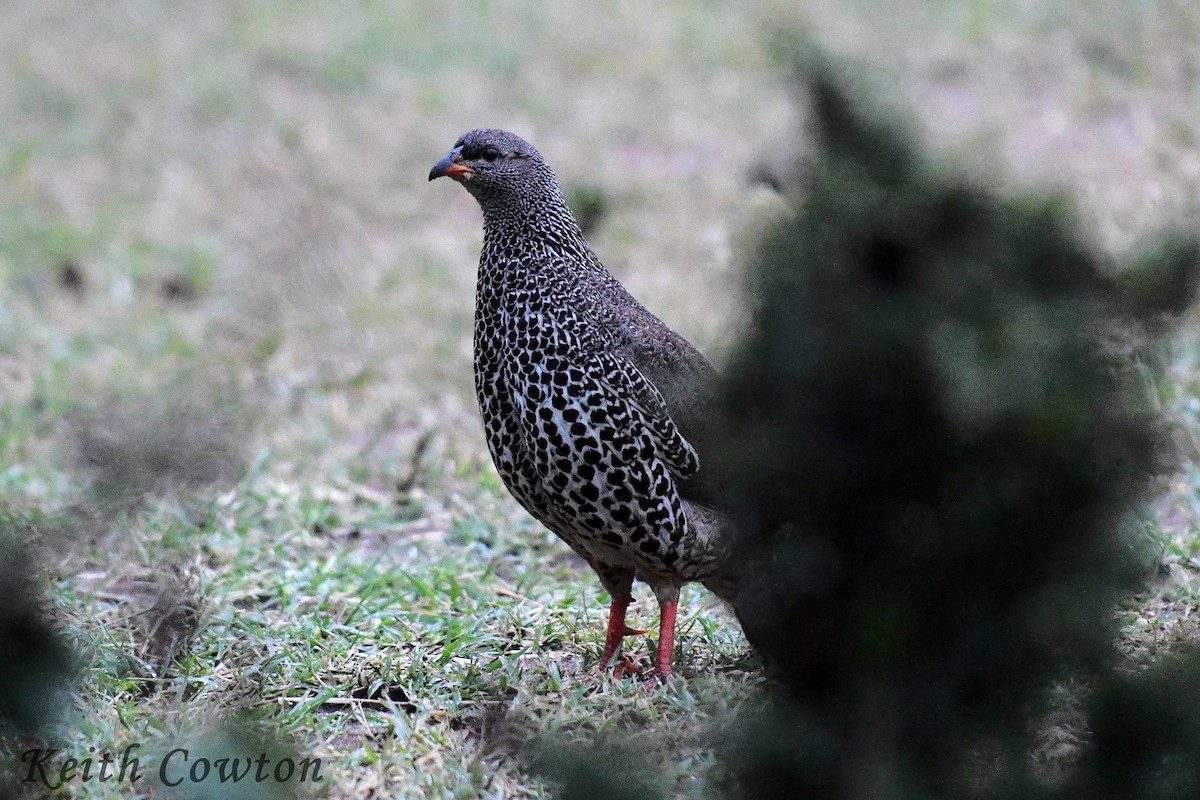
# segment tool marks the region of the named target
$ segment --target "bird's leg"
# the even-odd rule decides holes
[[[619,649],[623,637],[630,635],[641,635],[647,631],[628,627],[625,622],[627,609],[632,600],[631,593],[627,587],[623,592],[614,592],[612,596],[604,646],[601,657],[601,670],[605,669]],[[615,672],[619,675],[632,668],[632,665],[619,660],[614,667]]]
[[[668,678],[672,671],[672,662],[676,616],[678,601],[677,597],[660,603],[660,625],[655,673],[659,678]]]

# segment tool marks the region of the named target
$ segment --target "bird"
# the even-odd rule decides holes
[[[647,633],[625,624],[635,577],[649,584],[658,602],[660,623],[654,674],[663,680],[671,675],[676,618],[681,584],[697,580],[731,603],[738,583],[729,555],[735,526],[719,506],[715,469],[700,458],[711,436],[719,391],[717,370],[695,347],[640,304],[601,263],[582,233],[550,166],[533,146],[515,134],[495,129],[477,129],[464,134],[430,170],[429,181],[445,176],[461,184],[481,206],[484,235],[477,276],[473,338],[474,383],[488,448],[501,480],[518,502],[591,565],[611,599],[600,668],[621,675],[637,670],[620,650],[623,637]]]

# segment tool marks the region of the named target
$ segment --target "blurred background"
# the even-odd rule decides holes
[[[161,393],[164,382],[220,380],[182,393],[253,389],[256,412],[284,400],[288,417],[271,435],[322,460],[335,442],[421,420],[422,409],[437,409],[438,425],[470,429],[470,450],[480,449],[471,422],[469,335],[474,267],[481,235],[477,210],[466,193],[424,181],[428,166],[470,127],[512,128],[542,149],[576,203],[597,209],[592,245],[633,293],[720,362],[744,311],[738,287],[742,237],[772,206],[764,185],[786,179],[802,142],[788,67],[789,42],[803,36],[862,61],[874,90],[917,119],[932,146],[996,182],[1062,186],[1078,202],[1100,248],[1121,253],[1157,230],[1192,218],[1199,159],[1195,149],[1195,12],[1182,1],[1143,7],[1115,1],[1079,10],[1069,3],[902,3],[885,12],[868,3],[758,3],[734,9],[715,3],[665,3],[650,13],[636,4],[506,3],[203,4],[202,8],[144,2],[96,4],[7,3],[0,85],[0,276],[5,288],[2,365],[9,398],[77,409],[115,395]],[[11,431],[8,458],[37,459],[40,444]]]
[[[491,473],[474,405],[470,346],[475,267],[482,233],[477,205],[459,186],[425,181],[429,168],[469,128],[506,127],[532,142],[555,169],[599,256],[636,297],[720,364],[728,359],[752,309],[741,278],[762,229],[790,209],[796,159],[806,152],[804,96],[793,83],[792,60],[802,42],[814,42],[853,65],[852,77],[891,111],[911,119],[921,144],[989,186],[1060,189],[1077,207],[1089,241],[1119,262],[1165,230],[1197,228],[1200,167],[1200,8],[1188,0],[1071,2],[802,2],[418,2],[290,3],[22,2],[0,2],[0,502],[5,523],[44,569],[46,608],[98,675],[83,678],[89,736],[122,742],[129,734],[104,708],[129,700],[147,729],[170,725],[181,698],[247,696],[232,675],[171,684],[168,668],[200,627],[195,663],[267,664],[267,629],[303,647],[315,633],[285,627],[315,609],[338,616],[380,592],[367,632],[394,615],[396,586],[365,584],[364,564],[464,575],[464,564],[505,565],[507,585],[532,596],[558,625],[596,626],[599,611],[592,579],[522,515]],[[1158,509],[1170,586],[1129,617],[1125,640],[1141,648],[1191,634],[1197,564],[1195,468],[1165,480]],[[1167,374],[1149,380],[1191,464],[1197,433],[1198,336],[1191,322],[1166,356]],[[697,593],[688,598],[718,621],[693,621],[696,670],[741,664],[738,628]],[[411,672],[403,693],[380,693],[380,680],[352,674],[342,693],[395,709],[402,696],[423,714],[448,706],[417,699]],[[288,691],[324,689],[316,667],[255,684],[261,703],[294,710]],[[359,753],[370,719],[343,740],[297,713],[290,726],[310,748]],[[229,656],[235,616],[264,614],[247,662]],[[430,769],[448,786],[479,787],[482,777]],[[434,737],[420,745],[454,763],[476,750],[447,750]],[[146,685],[177,688],[176,698],[143,704]],[[483,702],[455,719],[489,719]],[[424,634],[391,630],[405,648]],[[441,615],[465,610],[427,597]],[[588,615],[569,612],[588,592]]]

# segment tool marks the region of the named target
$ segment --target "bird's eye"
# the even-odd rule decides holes
[[[501,152],[496,148],[492,146],[487,146],[480,155],[484,160],[490,163],[496,161],[501,156]]]

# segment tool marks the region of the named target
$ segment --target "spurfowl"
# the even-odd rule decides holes
[[[628,628],[625,621],[634,576],[650,584],[661,606],[656,673],[670,675],[679,589],[683,582],[698,581],[730,600],[733,582],[725,567],[732,524],[714,506],[711,484],[693,445],[703,446],[708,409],[715,396],[716,374],[707,359],[636,301],[603,266],[583,237],[552,172],[537,150],[519,137],[501,130],[476,130],[463,135],[431,171],[428,178],[449,177],[463,185],[483,208],[484,240],[479,264],[474,329],[474,378],[489,451],[502,480],[521,505],[568,544],[593,567],[612,599],[600,668],[611,663],[624,636],[645,632]]]

